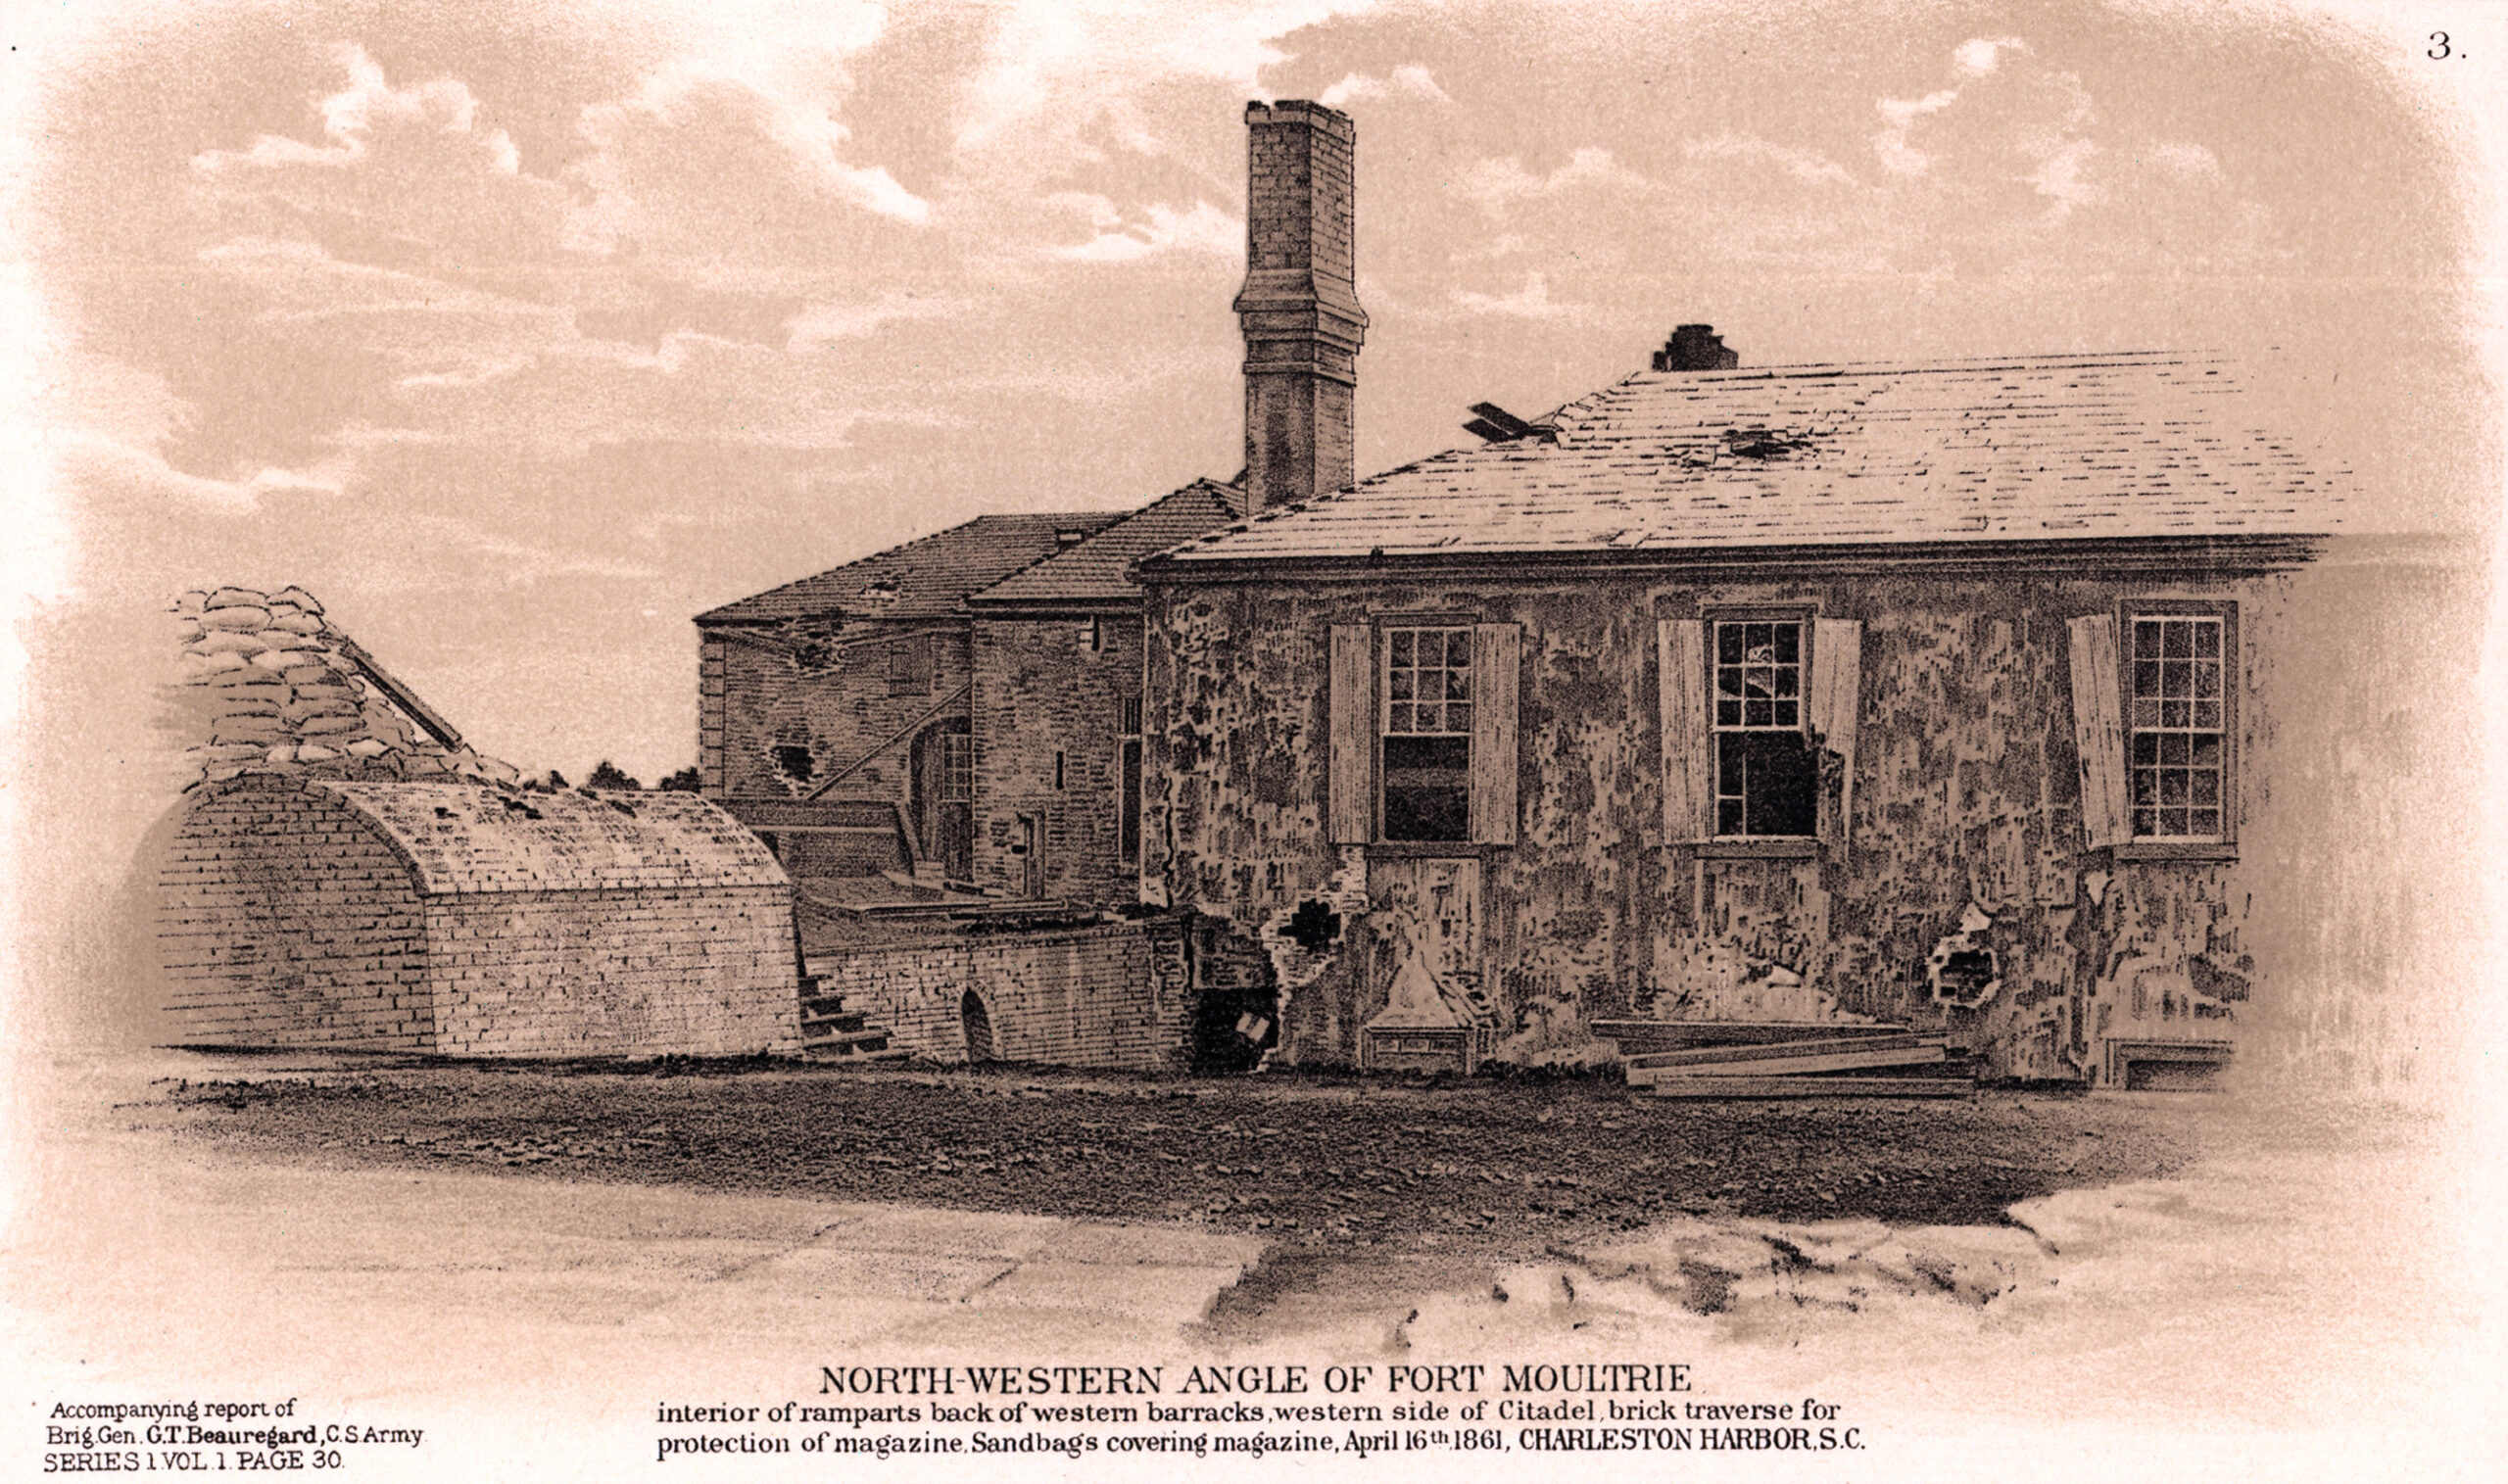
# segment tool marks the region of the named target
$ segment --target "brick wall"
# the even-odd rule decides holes
[[[440,1050],[460,1055],[738,1055],[797,1045],[797,1002],[790,887],[748,887],[480,893],[431,898],[425,908]]]
[[[1189,1061],[1189,977],[1182,931],[1171,921],[990,933],[938,933],[920,941],[853,952],[812,965],[827,975],[823,987],[844,993],[848,1007],[891,1029],[892,1044],[940,1062],[968,1059],[961,1003],[970,988],[983,999],[1000,1060],[1150,1071],[1181,1070]]]
[[[708,797],[801,795],[888,740],[967,683],[970,671],[968,635],[962,620],[794,622],[712,627],[702,632],[700,655],[699,777]],[[910,803],[907,745],[901,742],[853,773],[838,790],[838,796]],[[930,682],[908,694],[892,694],[889,652],[898,641],[928,644],[932,654]],[[778,759],[777,747],[800,747],[810,760],[809,777],[796,779]]]
[[[974,626],[975,867],[977,884],[1014,897],[1025,895],[1022,814],[1040,822],[1043,861],[1041,896],[1108,903],[1136,899],[1136,871],[1120,860],[1121,778],[1119,741],[1124,698],[1140,695],[1141,623],[1137,617],[1099,619],[1100,646],[1092,651],[1080,640],[1085,619],[1060,617],[1034,619],[980,619]],[[1062,758],[1061,787],[1056,786],[1056,754]]]
[[[266,777],[205,792],[185,812],[160,871],[157,933],[173,1038],[179,1043],[421,1050],[435,1045],[420,902],[406,867],[384,839],[336,799],[304,790],[297,780]]]

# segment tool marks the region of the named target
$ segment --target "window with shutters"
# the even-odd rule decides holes
[[[1471,623],[1441,615],[1329,626],[1329,742],[1324,802],[1327,837],[1336,844],[1387,843],[1434,849],[1444,845],[1511,845],[1517,840],[1519,784],[1517,708],[1522,648],[1521,629],[1514,623]]]
[[[1385,660],[1381,742],[1382,830],[1386,840],[1460,841],[1471,839],[1471,753],[1473,731],[1472,630],[1469,627],[1389,628],[1383,635]]]
[[[2082,812],[2087,843],[2158,856],[2219,853],[2230,849],[2235,831],[2238,636],[2235,604],[2194,599],[2131,599],[2117,612],[2071,620],[2076,741],[2082,774]]]
[[[1719,838],[1800,838],[1817,833],[1819,769],[1805,724],[1806,625],[1802,620],[1719,619],[1713,623],[1712,691],[1714,783],[1714,836]]]

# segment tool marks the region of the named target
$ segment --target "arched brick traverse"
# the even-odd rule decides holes
[[[255,773],[200,789],[182,814],[159,872],[158,942],[173,1037],[182,1044],[423,1051],[469,1055],[741,1054],[796,1045],[797,1005],[790,883],[759,841],[711,803],[688,793],[521,794],[462,784],[335,781]]]

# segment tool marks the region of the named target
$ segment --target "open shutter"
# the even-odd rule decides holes
[[[1854,769],[1858,701],[1861,626],[1857,620],[1813,619],[1808,720],[1816,745],[1839,760],[1843,781],[1834,814],[1822,820],[1824,840],[1842,855],[1848,847],[1853,814]]]
[[[1474,626],[1472,654],[1473,723],[1470,761],[1470,815],[1471,839],[1476,843],[1509,845],[1517,841],[1519,757],[1518,727],[1520,629],[1516,624],[1482,624]]]
[[[1658,620],[1659,675],[1664,843],[1690,843],[1706,838],[1711,802],[1708,745],[1709,725],[1704,622],[1693,619]]]
[[[2081,775],[2081,810],[2088,845],[2095,849],[2123,843],[2131,839],[2126,798],[2125,747],[2120,701],[2117,622],[2111,614],[2074,618],[2070,623],[2070,671],[2076,743]]]
[[[1368,625],[1334,625],[1329,633],[1329,750],[1327,788],[1328,833],[1333,844],[1367,843],[1372,838],[1374,813],[1372,782],[1375,736],[1375,677],[1373,632]]]

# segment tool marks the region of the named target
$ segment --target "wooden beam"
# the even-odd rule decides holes
[[[1875,1036],[1853,1036],[1774,1041],[1756,1045],[1709,1047],[1639,1054],[1626,1057],[1629,1068],[1667,1069],[1757,1060],[1855,1052],[1861,1053],[1944,1046],[1945,1036],[1909,1033]]]
[[[1819,1055],[1788,1056],[1664,1068],[1632,1068],[1626,1076],[1631,1085],[1661,1085],[1667,1082],[1692,1078],[1725,1080],[1738,1077],[1802,1077],[1877,1068],[1936,1064],[1948,1060],[1944,1046],[1938,1044],[1874,1051],[1838,1052]]]
[[[1901,1035],[1912,1033],[1907,1026],[1783,1022],[1743,1022],[1603,1020],[1592,1023],[1595,1035],[1617,1042],[1625,1054],[1641,1054],[1696,1047],[1873,1035]]]
[[[1656,1097],[1692,1100],[1779,1099],[1829,1097],[1918,1098],[1969,1096],[1976,1090],[1973,1081],[1963,1078],[1922,1078],[1786,1077],[1669,1077],[1655,1084],[1653,1091]]]
[[[463,746],[460,735],[408,687],[387,671],[366,651],[344,634],[326,627],[325,636],[340,654],[352,661],[362,675],[446,749],[458,752]]]
[[[953,692],[882,742],[803,795],[805,799],[818,799],[846,778],[925,726],[971,694],[972,681]]]

